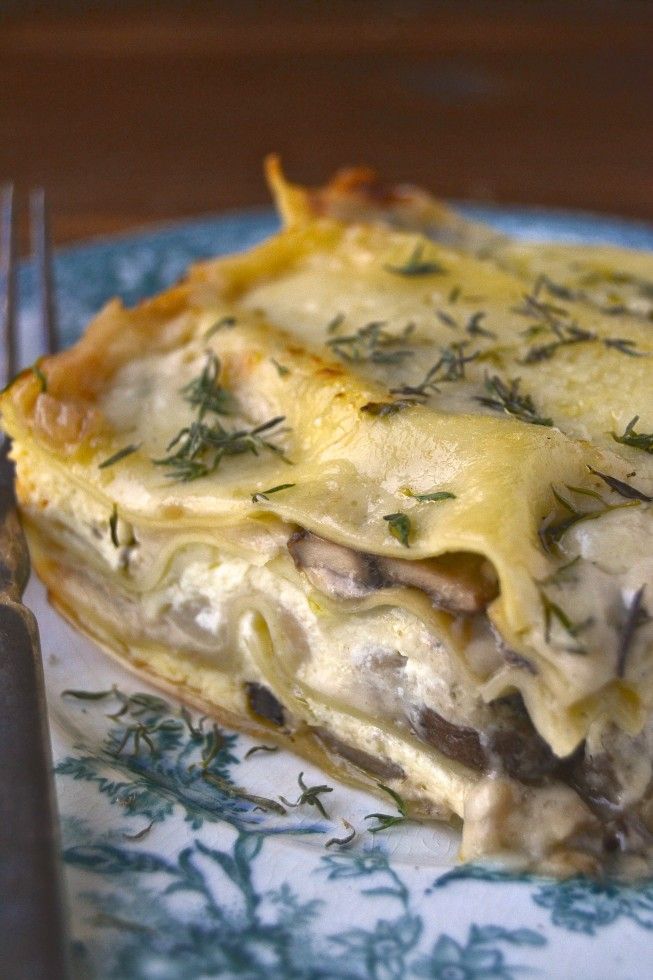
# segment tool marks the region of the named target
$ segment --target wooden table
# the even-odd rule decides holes
[[[14,177],[22,191],[36,183],[45,183],[54,205],[56,239],[61,242],[210,211],[264,204],[268,199],[261,172],[261,158],[270,150],[279,151],[292,178],[319,183],[342,164],[362,162],[374,165],[387,179],[420,181],[444,196],[584,208],[653,219],[653,4],[644,2],[479,2],[339,2],[132,3],[86,4],[84,14],[71,10],[82,4],[11,5],[0,23],[0,180]]]

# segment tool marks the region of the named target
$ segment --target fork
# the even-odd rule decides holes
[[[17,980],[62,980],[69,976],[68,947],[59,856],[59,839],[42,664],[36,620],[20,601],[29,576],[29,554],[18,519],[13,486],[13,465],[8,456],[9,442],[6,438],[0,453],[0,975]],[[5,383],[14,376],[18,363],[17,273],[14,192],[7,186],[0,197],[0,315],[5,357]],[[43,350],[49,354],[57,350],[56,325],[46,204],[43,191],[34,191],[29,202]]]

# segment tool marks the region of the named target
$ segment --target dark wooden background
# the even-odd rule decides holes
[[[267,202],[260,164],[265,152],[279,150],[292,178],[318,184],[342,164],[370,163],[388,179],[420,182],[445,196],[583,208],[653,219],[653,2],[568,0],[404,2],[216,2],[12,3],[0,15],[0,181],[13,177],[22,191],[39,182],[46,186],[53,202],[55,235],[59,242],[126,229],[142,223]]]

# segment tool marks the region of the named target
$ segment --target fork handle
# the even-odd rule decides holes
[[[0,602],[0,784],[2,788],[0,805],[0,974],[13,980],[60,980],[68,976],[66,934],[63,907],[56,811],[50,768],[51,757],[37,625],[32,613],[19,602],[10,599]]]

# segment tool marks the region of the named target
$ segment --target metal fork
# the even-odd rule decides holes
[[[42,665],[36,620],[20,601],[29,576],[29,553],[17,516],[13,486],[13,465],[7,456],[9,442],[6,438],[0,454],[0,975],[15,980],[61,980],[69,976],[68,951],[59,850],[58,823],[52,775],[52,763]],[[14,376],[18,363],[17,262],[13,187],[6,187],[0,198],[0,314],[5,356],[5,383]],[[41,314],[42,351],[55,352],[57,335],[46,206],[43,191],[33,192],[30,203],[34,263]]]

